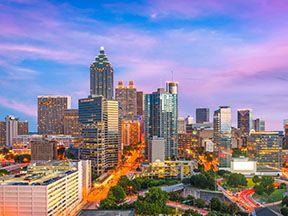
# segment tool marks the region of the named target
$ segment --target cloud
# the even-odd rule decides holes
[[[19,101],[17,101],[5,98],[5,97],[0,96],[0,106],[8,108],[15,111],[20,112],[29,116],[36,117],[36,108],[30,104],[26,104]]]

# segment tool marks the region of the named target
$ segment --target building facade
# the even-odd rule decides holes
[[[284,142],[283,147],[284,149],[288,149],[288,119],[286,120],[284,120],[284,134],[285,138],[284,136]]]
[[[137,115],[139,116],[143,116],[144,108],[144,95],[142,91],[137,91]]]
[[[231,143],[231,133],[232,121],[231,108],[227,106],[221,106],[219,109],[214,112],[214,119],[213,123],[214,127],[214,142],[218,149],[219,159],[219,169],[230,169],[231,165],[231,158],[232,154]]]
[[[73,136],[78,137],[81,135],[80,125],[79,122],[79,118],[78,109],[69,109],[64,111],[64,133],[65,135],[69,135]]]
[[[201,124],[205,122],[209,122],[210,120],[209,116],[210,114],[209,108],[197,108],[196,111],[196,123],[201,123]]]
[[[260,132],[265,131],[265,121],[258,118],[254,120],[253,121],[253,128],[256,132]]]
[[[4,121],[0,121],[0,147],[4,147],[6,144],[6,122]]]
[[[246,136],[249,135],[250,130],[253,128],[252,125],[252,110],[250,109],[238,109],[237,114],[237,121],[238,129],[242,130],[241,131],[242,135]]]
[[[137,114],[137,93],[136,88],[133,81],[129,81],[129,83],[127,87],[125,87],[122,80],[117,82],[119,83],[118,84],[115,90],[115,98],[119,103],[119,104],[122,109],[122,116],[124,119],[128,119],[130,120],[134,118]]]
[[[31,160],[34,161],[42,161],[57,160],[57,148],[58,142],[55,140],[44,137],[39,137],[41,138],[35,138],[30,141],[31,149]]]
[[[38,133],[41,134],[64,134],[64,116],[65,110],[70,109],[71,107],[71,98],[68,96],[38,96]]]
[[[121,124],[122,140],[122,145],[125,146],[133,145],[138,144],[141,140],[140,122],[140,120],[122,120]]]
[[[105,54],[104,49],[105,48],[101,47],[100,52],[93,63],[91,64],[90,69],[90,95],[102,96],[106,98],[107,99],[113,99],[114,95],[114,78],[113,76],[114,72],[113,68],[106,55]]]
[[[177,125],[178,117],[178,101],[177,90],[178,84],[174,82],[166,82],[166,91],[163,89],[159,89],[151,94],[146,94],[144,104],[144,122],[145,144],[145,150],[146,158],[148,158],[148,153],[149,141],[155,136],[164,138],[165,142],[165,157],[169,158],[178,156],[178,129]]]

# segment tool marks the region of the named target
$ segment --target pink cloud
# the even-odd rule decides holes
[[[36,111],[36,107],[31,105],[32,104],[25,104],[18,101],[8,99],[4,97],[0,96],[0,106],[8,108],[13,110],[30,116],[35,117],[37,116]]]

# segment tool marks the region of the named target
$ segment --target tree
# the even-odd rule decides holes
[[[213,198],[210,200],[210,204],[211,210],[217,211],[221,211],[221,201],[217,198]]]
[[[121,186],[117,185],[117,186],[112,187],[109,192],[109,193],[111,192],[115,198],[116,203],[122,202],[125,198],[126,196],[125,192]]]
[[[280,210],[282,215],[284,216],[288,216],[288,207],[282,207],[284,208],[280,208],[282,209]]]
[[[247,181],[244,175],[239,173],[233,173],[229,175],[228,179],[227,184],[232,187],[245,186],[247,186]]]
[[[262,195],[264,193],[264,189],[262,185],[260,183],[259,185],[255,185],[254,188],[255,192],[260,195]]]
[[[190,210],[186,210],[183,215],[184,216],[200,216],[202,215],[197,212],[193,210],[189,209]]]
[[[279,186],[279,189],[286,189],[286,184],[285,183],[281,183]]]
[[[282,205],[284,206],[288,206],[288,196],[285,196],[282,200]]]
[[[229,204],[227,211],[228,213],[232,215],[236,215],[236,212],[237,214],[240,210],[236,203],[233,203]]]
[[[274,193],[275,188],[274,187],[274,178],[270,176],[263,176],[261,179],[260,185],[262,185],[264,189],[264,192],[268,194],[269,196],[273,191]]]
[[[206,203],[204,202],[206,201],[200,198],[199,198],[195,200],[195,203],[196,207],[200,208],[204,208]]]
[[[255,175],[254,175],[252,179],[253,183],[257,184],[258,183],[262,180],[261,179],[259,176]]]

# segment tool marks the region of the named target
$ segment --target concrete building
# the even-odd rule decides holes
[[[165,142],[164,138],[154,136],[149,142],[149,152],[148,157],[150,162],[155,162],[156,160],[161,161],[163,162],[165,159]]]
[[[198,155],[198,148],[201,147],[201,140],[197,131],[198,130],[194,130],[194,131],[190,133],[186,133],[178,134],[178,157],[181,158],[186,158],[197,159]]]
[[[0,183],[0,209],[1,215],[17,215],[21,216],[40,215],[46,216],[59,215],[76,215],[75,211],[85,195],[91,189],[91,163],[88,161],[68,162],[64,161],[58,162],[52,161],[54,162],[34,163],[29,166],[27,172],[20,175],[4,177]]]
[[[284,120],[284,142],[283,147],[284,149],[288,149],[288,119],[286,120]]]
[[[248,136],[251,129],[253,128],[252,123],[252,110],[250,109],[238,109],[237,112],[237,121],[238,129],[240,129],[243,136]]]
[[[231,145],[231,127],[232,121],[231,108],[227,106],[221,106],[219,109],[214,112],[214,119],[213,123],[214,127],[214,142],[218,149],[219,153],[219,169],[230,169],[231,167],[231,158],[232,154]]]
[[[144,108],[144,95],[142,91],[137,91],[137,115],[139,116],[143,116]]]
[[[57,160],[57,146],[58,142],[55,140],[44,137],[39,137],[41,138],[35,138],[30,142],[31,144],[31,160],[34,161],[42,161]]]
[[[6,122],[4,121],[0,121],[0,147],[2,147],[6,146]]]
[[[233,158],[231,162],[231,172],[244,174],[245,175],[255,175],[255,174],[257,170],[257,162],[253,160],[249,160],[249,158],[241,157],[239,158]]]
[[[115,90],[115,98],[119,103],[119,104],[122,109],[122,117],[125,119],[131,120],[132,119],[137,115],[137,93],[136,88],[134,84],[134,81],[129,81],[129,83],[127,87],[125,87],[122,80],[117,82],[119,83],[118,84]]]
[[[210,120],[210,113],[209,108],[197,108],[196,111],[196,123],[200,123],[201,124],[207,122],[211,121]]]
[[[183,117],[179,117],[178,120],[178,134],[182,133],[181,134],[187,133],[186,132],[186,125],[185,118]]]
[[[90,69],[90,95],[98,96],[102,96],[107,99],[113,99],[114,95],[114,71],[112,65],[109,61],[104,51],[104,47],[100,47],[100,52],[93,63],[91,64]]]
[[[64,122],[63,120],[64,126],[64,134],[67,135],[71,135],[75,137],[79,137],[81,135],[81,131],[79,122],[79,118],[78,109],[69,109],[64,111]]]
[[[133,145],[138,144],[141,140],[140,123],[140,121],[138,120],[122,120],[122,125],[121,129],[122,135],[122,145],[125,146]]]
[[[265,131],[265,121],[258,118],[254,120],[253,121],[253,129],[257,132],[261,132]]]
[[[52,135],[59,134],[64,134],[64,111],[71,108],[71,98],[68,96],[38,96],[38,134]]]

